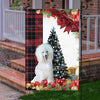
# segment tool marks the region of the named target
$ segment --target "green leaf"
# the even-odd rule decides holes
[[[46,86],[49,88],[52,88],[51,85]]]
[[[41,87],[41,90],[45,90],[46,88],[47,87],[43,87],[42,89]]]
[[[47,15],[47,16],[51,16],[52,13],[50,11]]]
[[[68,18],[69,16],[70,11],[71,13],[71,9],[64,9],[64,10],[67,14]]]
[[[23,2],[19,0],[15,0],[15,2],[10,4],[11,7],[17,7],[21,5],[22,3]]]

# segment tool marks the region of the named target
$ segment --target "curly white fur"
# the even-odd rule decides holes
[[[35,53],[38,61],[38,65],[36,66],[35,71],[36,77],[35,75],[34,79],[30,82],[33,83],[36,81],[41,82],[42,80],[46,80],[49,82],[47,83],[52,82],[53,82],[53,71],[52,64],[53,54],[53,50],[51,46],[49,44],[45,43],[46,44],[43,44],[37,47],[36,52]]]

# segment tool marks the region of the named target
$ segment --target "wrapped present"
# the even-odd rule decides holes
[[[67,84],[68,83],[71,83],[72,82],[71,78],[70,78],[66,79]]]
[[[76,72],[76,67],[70,67],[69,66],[68,71],[69,76],[71,74],[75,74]]]
[[[72,74],[71,73],[70,77],[72,81],[73,81],[79,78],[78,75]]]

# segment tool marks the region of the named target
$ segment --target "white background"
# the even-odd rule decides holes
[[[75,38],[75,34],[74,34],[70,31],[69,35],[67,32],[63,32],[65,28],[61,29],[60,28],[59,24],[58,26],[57,23],[57,19],[55,19],[52,17],[49,18],[45,17],[43,19],[43,43],[47,43],[47,41],[51,32],[50,32],[52,29],[54,25],[55,29],[55,30],[58,36],[58,39],[61,46],[61,49],[65,59],[65,61],[68,67],[74,67],[79,66],[79,59],[78,61],[79,55],[79,39]]]

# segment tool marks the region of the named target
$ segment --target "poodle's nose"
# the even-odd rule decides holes
[[[44,56],[47,57],[47,55]]]
[[[47,55],[45,55],[46,61],[47,59]]]

